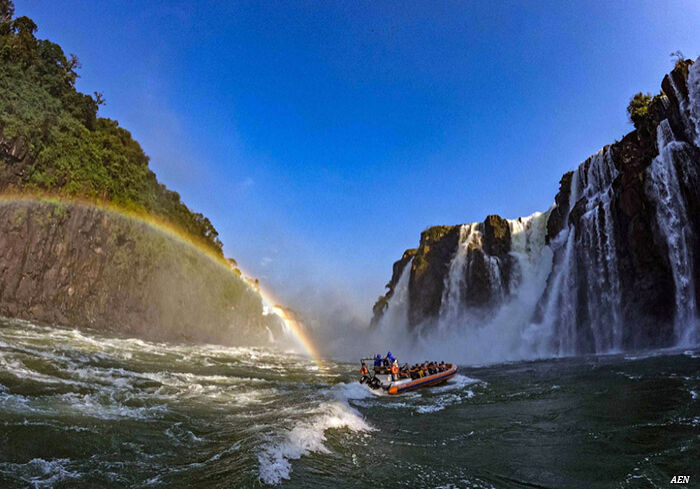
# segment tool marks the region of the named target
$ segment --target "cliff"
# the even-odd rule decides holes
[[[408,329],[438,327],[466,335],[494,327],[496,319],[516,299],[523,318],[511,318],[512,338],[532,342],[532,351],[565,354],[613,351],[697,343],[700,339],[697,304],[700,300],[700,259],[698,240],[700,228],[700,68],[690,60],[679,60],[672,72],[664,78],[658,96],[636,94],[628,109],[636,129],[583,162],[577,169],[562,176],[553,207],[545,213],[509,221],[492,215],[483,222],[454,226],[439,226],[423,232],[409,272],[405,268],[406,256],[395,264],[388,292],[375,306],[373,323],[381,328],[385,310],[392,308],[391,299],[402,273],[410,273],[406,320]]]
[[[197,248],[137,219],[121,216],[111,211],[69,202],[11,201],[0,204],[0,315],[51,323],[116,331],[129,335],[158,340],[192,341],[225,344],[262,344],[267,342],[267,327],[275,327],[276,320],[264,315],[261,299],[257,292],[223,263]]]
[[[270,334],[283,327],[277,317],[264,314],[262,299],[255,286],[241,277],[234,260],[225,261],[216,228],[203,214],[192,212],[174,192],[159,183],[141,146],[115,121],[98,117],[98,108],[105,100],[99,92],[91,96],[75,90],[79,62],[74,55],[66,56],[57,44],[36,38],[37,25],[27,17],[13,18],[14,7],[11,1],[0,2],[0,315],[78,327],[90,327],[148,338],[236,344],[266,344]],[[176,233],[166,232],[144,222],[161,222]]]

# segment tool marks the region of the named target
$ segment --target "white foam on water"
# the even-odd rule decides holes
[[[57,483],[63,481],[80,478],[81,474],[77,472],[72,471],[67,468],[71,461],[68,459],[56,459],[49,461],[40,458],[36,458],[24,464],[4,462],[6,463],[0,463],[0,473],[6,473],[22,480],[35,489],[44,488],[51,488]]]
[[[386,392],[381,389],[372,389],[365,384],[361,384],[358,382],[352,382],[350,383],[339,383],[332,387],[329,391],[330,394],[337,399],[342,400],[355,400],[372,398],[374,397],[388,395]]]
[[[0,369],[3,370],[19,379],[26,380],[30,380],[42,383],[53,384],[64,384],[88,387],[87,384],[44,374],[26,367],[24,363],[20,360],[15,358],[9,358],[5,355],[0,355]]]
[[[4,391],[0,392],[0,407],[8,411],[33,412],[37,410],[30,406],[30,401],[27,397],[17,394],[10,394]]]
[[[478,383],[484,383],[478,379],[471,378],[460,374],[456,374],[453,378],[443,385],[435,387],[430,388],[430,392],[444,392],[463,389],[464,387]]]
[[[178,444],[185,445],[190,445],[194,442],[195,443],[199,443],[207,440],[196,435],[189,430],[184,427],[182,421],[174,424],[165,430],[165,435],[173,440]]]
[[[353,432],[364,432],[374,430],[357,411],[344,402],[338,401],[331,401],[323,403],[306,418],[297,422],[291,429],[281,435],[277,440],[266,443],[258,454],[260,480],[268,484],[278,484],[284,479],[289,479],[292,471],[291,460],[295,460],[312,453],[331,453],[325,444],[326,438],[326,431],[330,429],[346,429]]]
[[[419,406],[416,410],[416,412],[420,414],[431,413],[440,411],[445,409],[445,408],[444,404],[431,404],[433,405]]]
[[[465,400],[473,398],[475,395],[473,391],[469,389],[470,390],[464,390],[460,392],[451,392],[445,395],[444,394],[434,399],[430,403],[416,407],[416,414],[425,414],[440,411],[450,406],[460,404]]]
[[[96,394],[84,394],[70,393],[59,396],[55,396],[52,405],[52,411],[59,411],[66,407],[72,413],[79,413],[86,416],[104,420],[114,420],[127,419],[144,420],[157,418],[161,417],[167,410],[167,405],[163,404],[152,406],[145,406],[133,407],[126,405],[118,400],[112,395],[102,393]]]
[[[2,424],[5,426],[40,426],[65,431],[84,432],[88,432],[92,431],[91,429],[79,426],[63,425],[51,423],[50,422],[32,421],[26,419],[21,422],[3,422]]]

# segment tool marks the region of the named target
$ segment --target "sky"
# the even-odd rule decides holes
[[[417,246],[420,232],[430,225],[478,222],[493,212],[509,219],[548,209],[553,202],[561,175],[632,129],[624,109],[635,92],[658,92],[663,75],[673,67],[670,53],[680,50],[694,60],[700,53],[700,2],[689,0],[666,2],[640,0],[568,2],[562,1],[270,1],[16,0],[16,14],[32,17],[39,26],[38,37],[51,39],[82,60],[78,88],[85,93],[102,92],[107,102],[99,114],[117,120],[142,144],[160,181],[179,193],[190,208],[209,217],[219,232],[227,255],[236,258],[246,273],[259,278],[282,301],[290,305],[344,303],[365,319],[391,276],[392,264],[406,249]]]

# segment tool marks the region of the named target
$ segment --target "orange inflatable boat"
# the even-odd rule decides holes
[[[415,379],[403,379],[389,383],[387,391],[389,395],[394,395],[424,387],[433,386],[444,383],[450,379],[457,373],[457,365],[447,364],[447,370]]]
[[[391,395],[395,395],[424,387],[434,386],[448,381],[456,374],[457,364],[431,363],[429,367],[415,365],[411,370],[406,363],[403,367],[398,367],[398,361],[390,364],[381,359],[384,364],[375,366],[373,372],[368,368],[365,362],[375,360],[371,358],[361,358],[360,383],[366,384],[373,389],[383,389]],[[428,371],[434,372],[429,375]],[[376,361],[380,360],[378,355]]]

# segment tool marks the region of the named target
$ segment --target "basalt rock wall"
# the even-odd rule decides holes
[[[78,204],[37,201],[0,202],[0,315],[41,322],[114,331],[147,339],[206,342],[222,344],[262,344],[267,342],[267,327],[276,327],[277,322],[264,314],[261,299],[257,291],[232,271],[191,245],[145,223],[104,210]]]
[[[662,92],[651,98],[635,118],[635,130],[587,159],[574,170],[563,175],[552,207],[546,213],[512,221],[489,215],[484,222],[455,226],[438,226],[426,230],[412,259],[408,295],[408,329],[440,327],[442,332],[451,328],[466,335],[475,330],[493,327],[493,321],[513,300],[530,301],[533,312],[527,317],[512,317],[512,325],[497,322],[501,335],[505,326],[514,328],[512,337],[530,341],[536,354],[574,354],[638,349],[700,343],[698,308],[700,298],[700,198],[700,68],[697,62],[681,59],[661,83]],[[391,306],[391,297],[407,262],[406,255],[394,268],[390,290],[375,309],[374,323],[381,325],[382,312]],[[545,270],[546,280],[536,278]]]

